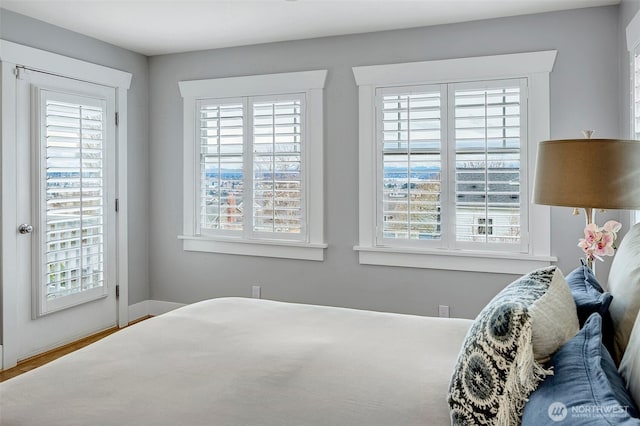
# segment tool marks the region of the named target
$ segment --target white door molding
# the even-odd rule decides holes
[[[120,296],[117,302],[118,310],[118,326],[123,327],[128,324],[128,277],[127,174],[127,91],[130,85],[132,75],[126,72],[3,40],[0,40],[1,81],[2,91],[0,121],[1,126],[0,157],[0,186],[1,190],[0,207],[2,212],[0,258],[2,265],[0,278],[2,283],[2,361],[0,368],[5,369],[16,366],[18,341],[16,299],[17,301],[17,281],[15,268],[6,266],[17,264],[17,219],[14,208],[18,197],[18,189],[15,184],[17,175],[16,164],[16,143],[18,130],[16,125],[17,79],[21,67],[27,68],[115,88],[116,94],[116,111],[119,121],[116,132],[116,154],[118,162],[116,176],[116,196],[119,201],[119,211],[117,217],[117,283]]]

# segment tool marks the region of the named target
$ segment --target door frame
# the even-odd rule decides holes
[[[128,249],[127,156],[127,91],[130,86],[132,74],[130,73],[7,41],[0,39],[0,66],[2,95],[0,103],[0,215],[0,296],[1,302],[0,333],[0,369],[7,369],[17,365],[18,355],[17,305],[18,287],[16,274],[17,256],[18,220],[15,207],[17,203],[18,189],[15,185],[17,175],[16,164],[16,153],[17,129],[16,125],[17,83],[16,66],[21,66],[31,69],[70,78],[113,87],[116,92],[115,110],[118,118],[116,129],[116,197],[119,201],[116,217],[116,283],[119,287],[119,296],[116,302],[118,326],[122,328],[128,324]]]

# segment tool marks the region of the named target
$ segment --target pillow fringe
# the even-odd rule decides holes
[[[495,424],[500,426],[515,425],[520,425],[525,403],[528,397],[537,387],[539,383],[545,377],[554,373],[551,369],[545,369],[540,363],[535,360],[532,341],[532,321],[529,317],[522,328],[520,336],[518,337],[517,352],[513,362],[513,366],[510,370],[505,383],[505,392],[502,396],[502,402],[499,406]]]

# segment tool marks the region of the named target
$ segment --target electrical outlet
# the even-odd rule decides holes
[[[255,285],[253,286],[252,287],[252,298],[259,299],[261,298],[261,286]]]
[[[447,305],[439,305],[438,308],[438,313],[439,317],[449,318],[450,316],[450,307]]]

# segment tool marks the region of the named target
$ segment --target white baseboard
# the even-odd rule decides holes
[[[129,322],[131,322],[149,315],[156,316],[171,311],[180,307],[185,306],[185,304],[154,300],[146,300],[129,306],[128,312],[129,318]]]
[[[155,300],[149,300],[149,315],[157,316],[162,314],[187,305],[181,303],[161,301]]]

